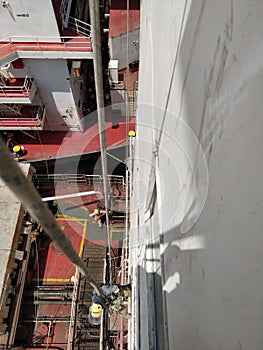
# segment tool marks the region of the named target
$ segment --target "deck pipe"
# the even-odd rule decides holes
[[[0,135],[0,176],[5,183],[15,195],[24,207],[49,236],[54,241],[67,257],[86,278],[87,280],[101,298],[102,303],[106,310],[109,310],[105,303],[105,297],[100,288],[90,273],[86,265],[77,254],[68,238],[64,234],[46,203],[42,201],[42,198],[34,186],[33,183],[28,180],[17,163],[11,155],[2,137]]]
[[[65,291],[34,291],[34,297],[39,298],[72,298],[73,292],[72,290],[71,292]]]
[[[73,302],[70,300],[58,300],[60,299],[52,300],[48,299],[45,299],[41,300],[34,300],[33,303],[35,305],[49,305],[47,304],[56,305],[69,305]],[[27,303],[27,301],[24,302]]]

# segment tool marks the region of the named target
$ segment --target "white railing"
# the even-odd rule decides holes
[[[70,16],[70,12],[72,0],[62,0],[61,3],[60,9],[60,13],[62,20],[63,29],[66,28],[87,37],[91,37],[91,25],[87,23],[76,18]]]
[[[82,51],[91,50],[91,42],[88,38],[84,37],[70,36],[11,36],[9,37],[0,39],[0,49],[4,54],[4,49],[8,49],[12,48],[13,51],[60,51]]]
[[[20,85],[15,85],[9,86],[11,85],[0,86],[0,93],[4,94],[5,96],[9,96],[12,94],[20,94],[29,93],[32,87],[33,83],[33,79],[26,76],[24,79],[23,85],[19,86]]]
[[[44,182],[59,183],[61,182],[66,183],[80,183],[92,186],[100,184],[102,184],[103,180],[102,175],[96,175],[76,174],[39,174],[35,176],[35,179],[40,182]],[[111,184],[115,184],[121,186],[124,190],[126,186],[123,175],[107,175],[109,187]]]
[[[75,32],[87,37],[91,37],[91,25],[78,19],[74,18],[70,16],[68,20],[68,23],[67,28],[71,30],[75,31]]]

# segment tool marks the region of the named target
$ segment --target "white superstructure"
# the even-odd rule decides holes
[[[83,130],[82,122],[86,89],[83,76],[85,70],[83,60],[92,59],[92,52],[90,34],[90,27],[88,23],[88,2],[79,0],[78,5],[72,6],[72,1],[50,1],[9,0],[0,2],[0,21],[1,25],[0,50],[0,130],[11,130],[32,129],[57,131],[62,130]]]

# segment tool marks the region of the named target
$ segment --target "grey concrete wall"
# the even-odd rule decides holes
[[[181,350],[217,350],[248,349],[261,350],[263,346],[262,326],[263,322],[263,263],[262,254],[263,238],[262,231],[263,187],[261,183],[263,178],[262,147],[263,123],[262,119],[263,103],[261,96],[263,81],[262,45],[263,23],[263,1],[208,0],[154,2],[145,0],[142,4],[140,48],[140,64],[137,137],[135,143],[134,177],[132,203],[132,219],[131,258],[135,280],[140,269],[161,276],[165,311],[162,322],[168,321],[167,341],[166,348]],[[136,314],[135,320],[139,337],[144,337],[148,330],[147,322],[139,323],[140,315]],[[148,257],[147,249],[152,241],[160,245],[160,254],[158,258],[157,248],[152,247],[151,257],[159,260],[161,267],[155,269],[154,259]],[[149,191],[153,190],[156,182],[156,202],[149,204]],[[154,312],[144,300],[144,322],[146,313]],[[140,291],[141,296],[147,293],[144,283]],[[148,299],[155,296],[153,290],[148,291]],[[149,206],[154,214],[150,217]]]

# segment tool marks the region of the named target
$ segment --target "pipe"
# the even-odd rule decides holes
[[[108,308],[105,304],[105,298],[99,287],[94,279],[91,275],[85,263],[80,258],[74,249],[69,239],[64,234],[46,203],[43,202],[41,197],[32,183],[26,178],[21,169],[11,155],[5,144],[5,142],[0,136],[0,165],[0,175],[2,179],[15,195],[19,201],[23,204],[24,207],[49,236],[54,241],[67,257],[87,279],[90,284],[102,299],[103,306],[108,310]]]
[[[69,305],[73,302],[70,300],[50,300],[46,299],[48,300],[34,300],[33,304],[36,305],[45,305],[49,304],[62,305]]]
[[[35,291],[34,293],[34,297],[41,298],[49,298],[53,299],[57,298],[61,298],[61,299],[66,297],[67,298],[72,298],[73,292],[74,291],[69,292],[53,291],[46,291],[38,292],[40,291]]]
[[[71,291],[73,291],[73,285],[65,285],[67,286],[63,285],[40,285],[37,290],[40,291],[51,290],[49,291],[54,290]]]
[[[93,195],[100,194],[99,192],[95,191],[88,191],[84,192],[79,192],[70,194],[62,195],[55,196],[42,198],[42,202],[43,200],[44,202],[49,201],[63,199],[76,197]]]

